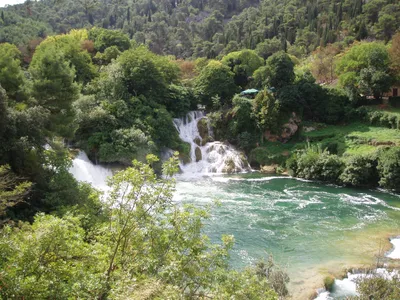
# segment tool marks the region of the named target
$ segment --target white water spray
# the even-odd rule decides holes
[[[191,148],[190,153],[191,162],[186,164],[181,163],[180,167],[185,176],[197,174],[206,174],[237,173],[246,171],[250,169],[250,167],[244,155],[236,150],[230,145],[217,141],[208,141],[212,134],[207,119],[203,111],[191,111],[184,118],[174,119],[174,124],[179,133],[180,138],[185,142],[189,143]],[[199,133],[199,122],[204,119],[207,123],[207,137]]]
[[[106,183],[107,182],[107,178],[112,176],[112,172],[111,170],[99,165],[95,165],[90,161],[85,152],[80,151],[73,161],[72,167],[68,171],[73,175],[76,180],[89,183],[95,188],[101,191],[106,192],[110,189],[109,188]]]

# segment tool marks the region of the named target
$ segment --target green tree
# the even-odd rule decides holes
[[[78,99],[79,90],[79,86],[74,82],[75,72],[74,68],[70,66],[64,55],[51,48],[43,51],[36,52],[32,60],[29,70],[32,75],[33,82],[32,93],[39,104],[48,109],[51,113],[50,131],[65,137],[71,137],[76,129],[73,125],[74,113],[72,106],[73,102]]]
[[[234,80],[235,78],[235,83],[243,88],[245,88],[249,81],[249,78],[253,75],[254,71],[261,67],[264,63],[263,59],[257,55],[255,51],[246,49],[241,51],[232,52],[223,57],[222,63],[228,66],[235,75]]]
[[[16,205],[22,202],[27,195],[28,195],[32,185],[32,183],[24,180],[24,179],[19,177],[9,169],[11,168],[7,165],[2,165],[4,166],[0,166],[0,217],[4,217],[7,209]]]
[[[389,90],[394,80],[390,68],[390,60],[388,51],[383,43],[377,42],[363,42],[355,45],[345,52],[337,64],[336,71],[339,76],[340,84],[344,87],[366,95],[372,95],[377,99],[381,97],[383,93]]]
[[[256,120],[258,129],[261,133],[261,142],[263,142],[264,137],[264,133],[268,130],[272,132],[277,133],[279,129],[280,104],[272,94],[265,89],[259,93],[254,100],[253,109],[253,113]]]
[[[2,288],[0,294],[3,298],[21,297],[36,298],[51,298],[66,299],[72,296],[80,298],[93,298],[101,292],[104,263],[102,256],[105,250],[99,245],[91,245],[85,242],[85,232],[80,226],[79,218],[66,216],[62,219],[48,215],[41,214],[36,217],[32,226],[24,225],[20,230],[7,227],[1,231],[0,248],[0,260]]]
[[[257,54],[265,59],[266,59],[275,53],[280,51],[281,49],[281,41],[276,37],[274,37],[274,38],[263,41],[265,42],[258,43],[255,50]]]
[[[273,87],[277,89],[281,88],[287,85],[289,85],[293,82],[295,78],[294,69],[294,64],[290,57],[286,53],[282,52],[277,52],[268,58],[266,62],[266,68],[265,70],[267,74],[267,80],[269,87]]]
[[[97,72],[92,62],[91,57],[87,51],[83,47],[83,43],[87,41],[88,35],[87,31],[84,29],[79,30],[71,30],[68,34],[52,36],[45,39],[35,50],[35,56],[41,56],[46,55],[52,52],[55,52],[63,56],[64,60],[74,67],[75,73],[74,81],[85,84],[89,83],[94,78],[97,76]],[[44,52],[44,54],[40,53]]]
[[[223,104],[227,103],[237,90],[237,88],[234,82],[234,75],[229,68],[220,62],[216,61],[210,61],[204,69],[203,67],[198,77],[197,77],[195,81],[195,89],[200,99],[201,103],[211,107],[212,103],[211,98],[214,96],[219,95],[221,98]]]
[[[117,46],[118,50],[122,52],[129,49],[131,45],[128,36],[120,31],[116,30],[112,30],[101,28],[95,27],[88,32],[88,36],[90,40],[94,41],[94,46],[96,51],[103,52],[108,48],[112,46]]]
[[[16,46],[8,43],[0,44],[0,85],[5,89],[7,94],[11,99],[18,100],[22,95],[21,93],[24,87],[25,81],[25,77],[21,67],[21,53]]]
[[[123,74],[122,80],[128,91],[131,95],[136,96],[143,95],[147,98],[156,100],[157,102],[162,101],[167,94],[167,76],[165,72],[169,70],[161,71],[157,63],[158,61],[156,56],[143,46],[134,49],[132,49],[121,54],[117,60],[121,67]]]

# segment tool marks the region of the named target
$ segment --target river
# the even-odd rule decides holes
[[[343,273],[346,267],[361,266],[369,266],[375,262],[375,255],[383,255],[390,248],[389,237],[400,235],[400,197],[375,190],[358,190],[282,177],[266,177],[259,174],[247,174],[232,176],[203,177],[193,180],[178,179],[176,188],[175,199],[178,203],[191,203],[200,206],[205,206],[218,199],[221,205],[212,209],[211,219],[206,222],[205,231],[216,242],[222,234],[234,234],[236,243],[231,256],[231,265],[236,268],[242,268],[272,254],[275,261],[287,271],[291,279],[289,286],[292,293],[297,295],[296,299],[307,298],[316,288],[321,287],[324,275]]]
[[[181,119],[176,119],[174,123],[182,139],[191,145],[191,164],[181,164],[182,174],[178,175],[174,200],[178,204],[190,203],[200,207],[205,207],[217,200],[222,204],[211,209],[211,218],[207,220],[204,229],[214,242],[219,242],[222,234],[234,235],[236,243],[231,254],[231,267],[236,268],[243,268],[271,255],[277,264],[286,270],[290,277],[289,289],[294,299],[309,299],[311,294],[321,287],[324,277],[331,274],[337,276],[344,273],[345,268],[365,266],[369,267],[375,263],[376,256],[383,256],[392,248],[388,238],[400,236],[400,197],[383,191],[354,189],[346,188],[280,176],[267,176],[252,172],[230,175],[214,174],[220,173],[233,163],[232,171],[249,171],[249,166],[243,160],[243,156],[231,146],[215,141],[204,143],[196,124],[205,117],[203,113],[193,112]],[[92,165],[85,153],[80,152],[73,162],[71,172],[78,180],[87,181],[100,190],[107,190],[105,180],[113,173],[105,167]],[[338,281],[337,295],[347,295],[345,282]],[[198,157],[201,152],[201,160],[196,159],[196,147]],[[333,292],[330,297],[336,298]]]

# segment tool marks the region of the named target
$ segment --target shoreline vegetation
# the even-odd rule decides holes
[[[178,164],[201,161],[204,154],[200,148],[209,142],[222,141],[211,150],[223,157],[229,143],[229,150],[245,153],[251,166],[260,170],[349,187],[380,188],[396,194],[400,192],[400,4],[392,0],[344,1],[217,0],[166,1],[154,0],[27,0],[23,4],[0,7],[0,297],[46,299],[50,298],[145,299],[169,298],[204,299],[283,299],[288,296],[288,275],[269,258],[241,271],[229,269],[229,252],[234,242],[233,236],[224,236],[215,244],[201,231],[210,212],[193,206],[178,207],[171,202],[175,182],[162,176],[178,173]],[[127,168],[110,179],[111,191],[107,203],[100,202],[101,193],[89,185],[76,180],[69,172],[72,163],[69,148],[82,149],[95,164],[122,165]],[[174,120],[200,108],[208,113],[198,123],[199,137],[189,144],[181,139]],[[372,281],[375,291],[368,290],[369,278],[359,284],[359,297],[400,298],[398,279]],[[229,174],[239,169],[232,159],[220,169]],[[163,164],[157,157],[166,152],[175,154]],[[333,283],[331,278],[326,280],[327,288]],[[239,163],[246,165],[242,154]]]

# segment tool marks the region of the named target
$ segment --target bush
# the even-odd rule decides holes
[[[400,147],[395,147],[380,151],[379,156],[378,164],[377,168],[379,173],[380,178],[379,185],[387,189],[393,190],[399,193],[400,189]]]
[[[390,97],[389,100],[389,104],[394,107],[400,107],[400,97],[398,96],[396,97]]]
[[[295,156],[288,160],[287,165],[289,171],[293,176],[297,176],[301,178],[318,180],[337,183],[342,170],[344,166],[343,161],[336,155],[332,155],[326,151],[322,151],[318,149],[308,148]]]
[[[368,123],[372,125],[385,127],[395,129],[400,129],[400,116],[389,112],[376,110],[372,108],[363,106],[354,111],[351,117],[355,117],[359,118]]]
[[[340,177],[341,182],[346,185],[357,186],[374,187],[378,185],[379,175],[377,169],[377,160],[376,156],[352,156],[347,162],[344,170]]]
[[[240,149],[242,149],[247,152],[254,148],[256,144],[257,138],[257,136],[246,131],[241,133],[237,136],[237,142]]]
[[[400,299],[400,283],[399,278],[400,277],[396,276],[392,279],[386,279],[380,276],[376,275],[371,277],[364,278],[358,283],[357,290],[359,294],[359,299]]]
[[[326,290],[331,292],[335,281],[335,278],[332,276],[326,276],[324,279],[324,286]]]

